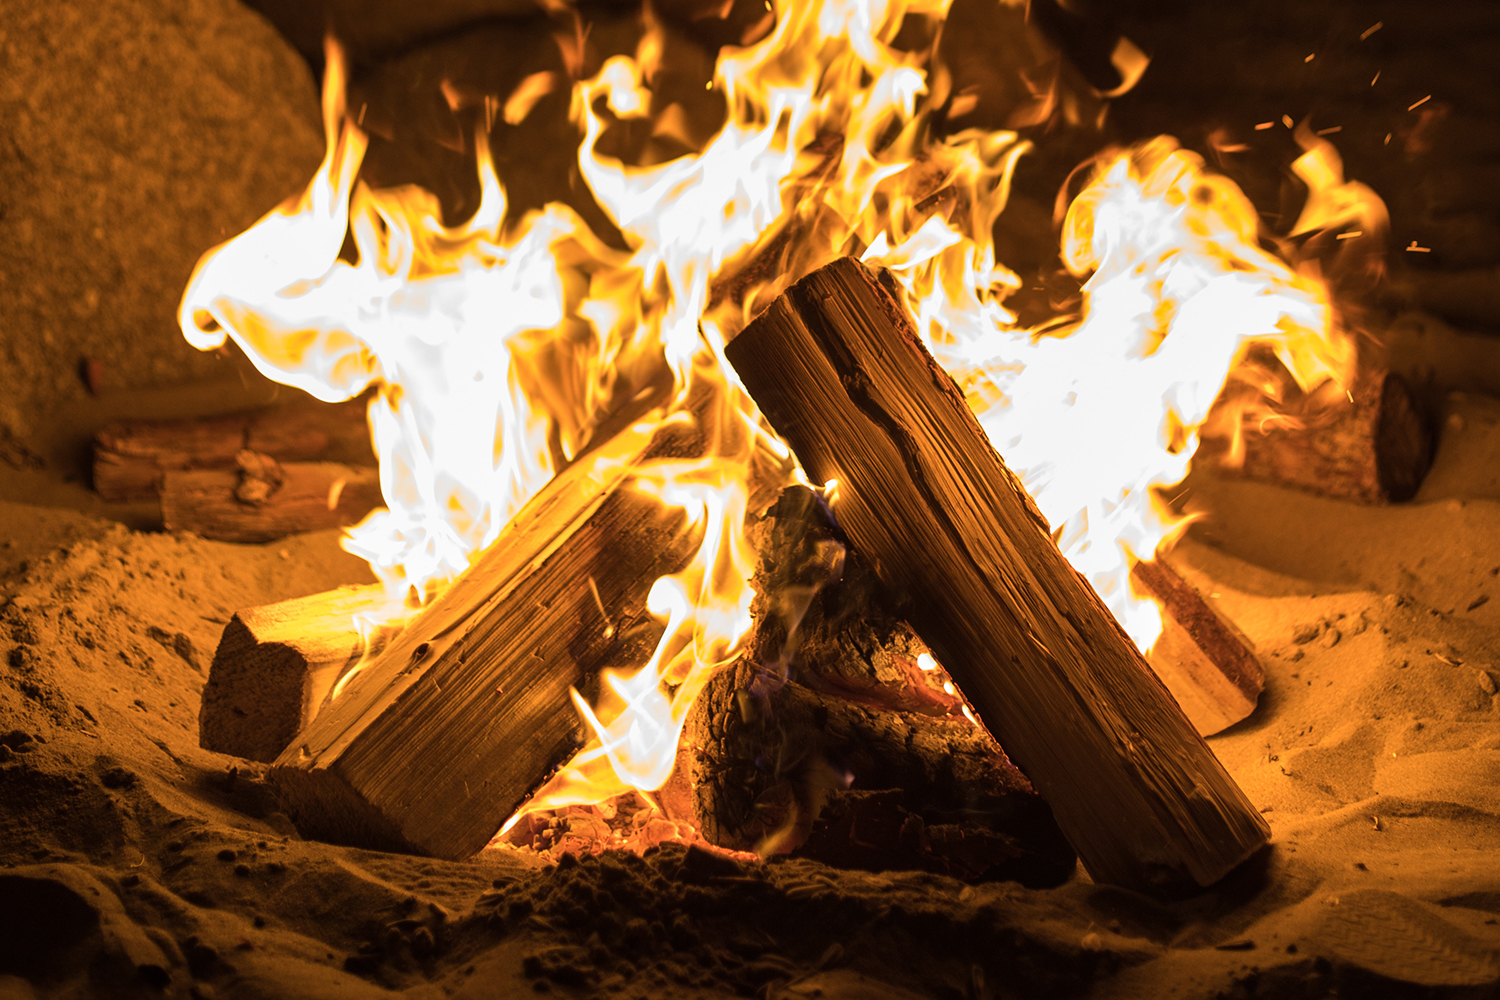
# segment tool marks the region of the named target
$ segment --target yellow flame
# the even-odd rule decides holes
[[[1134,601],[1125,582],[1132,559],[1149,558],[1178,526],[1156,493],[1185,474],[1210,404],[1251,344],[1266,344],[1303,387],[1346,378],[1353,350],[1333,328],[1323,286],[1261,249],[1256,212],[1235,186],[1166,138],[1102,159],[1064,219],[1063,261],[1086,282],[1083,315],[1048,332],[1020,329],[1004,301],[1021,283],[996,257],[991,232],[1006,203],[1016,163],[1031,147],[1017,132],[939,127],[974,107],[973,93],[954,95],[936,43],[911,52],[894,44],[907,18],[941,26],[947,0],[824,0],[772,6],[760,42],[722,51],[709,86],[725,95],[726,122],[697,152],[641,167],[601,154],[600,139],[621,119],[647,119],[654,134],[688,136],[680,106],[659,101],[652,84],[667,44],[648,10],[636,54],[608,59],[593,78],[573,83],[571,113],[582,135],[577,164],[590,192],[627,240],[624,252],[606,247],[568,207],[554,204],[505,226],[507,202],[480,127],[474,141],[483,200],[467,224],[443,226],[434,196],[413,187],[374,191],[357,179],[366,139],[344,112],[342,53],[330,43],[323,102],[329,152],[306,192],[202,259],[181,304],[183,334],[203,350],[233,338],[266,375],[332,401],[378,386],[369,417],[387,506],[350,531],[346,546],[367,558],[391,590],[420,604],[465,569],[531,495],[635,400],[666,394],[665,420],[700,419],[707,439],[702,456],[640,463],[633,487],[690,515],[704,539],[690,564],[652,587],[647,606],[665,625],[654,654],[636,669],[608,673],[597,704],[573,698],[592,735],[588,745],[537,795],[529,809],[595,801],[629,788],[651,791],[668,779],[686,712],[714,669],[733,658],[749,626],[753,561],[743,528],[756,468],[790,469],[788,449],[768,432],[722,357],[725,342],[790,282],[836,256],[852,252],[889,271],[933,353],[959,381],[988,435],[1035,496],[1064,549],[1143,647],[1160,627],[1153,606]],[[1319,193],[1304,220],[1310,227],[1369,220],[1369,194],[1345,185],[1323,139],[1301,169]],[[507,98],[484,98],[485,118],[521,121],[562,76],[536,73]],[[1145,57],[1131,46],[1114,54],[1128,86],[1145,70]],[[564,47],[574,73],[583,58],[581,26]],[[713,395],[707,411],[687,409],[690,384]],[[1048,91],[1037,107],[1077,104]]]

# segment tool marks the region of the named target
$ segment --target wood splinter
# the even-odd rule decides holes
[[[1052,807],[1058,823],[1094,879],[1147,890],[1188,877],[1204,887],[1217,881],[1269,842],[1270,828],[1223,768],[1099,599],[1053,544],[1044,519],[988,442],[956,385],[923,348],[902,306],[860,262],[845,257],[799,280],[727,346],[727,357],[773,427],[788,441],[812,480],[840,482],[834,514],[852,544],[864,554],[985,722]]]

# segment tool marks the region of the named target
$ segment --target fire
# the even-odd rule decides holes
[[[464,570],[537,490],[633,406],[659,422],[700,420],[706,432],[701,456],[640,463],[633,487],[690,514],[704,540],[691,564],[652,587],[648,606],[666,625],[656,652],[636,670],[607,676],[598,705],[574,695],[593,740],[536,798],[534,807],[596,801],[626,789],[655,790],[669,777],[682,724],[696,694],[748,631],[754,560],[743,533],[753,480],[795,471],[787,449],[768,432],[723,358],[724,343],[791,280],[850,251],[893,275],[932,351],[961,384],[987,433],[1036,498],[1064,549],[1144,649],[1160,627],[1153,606],[1134,600],[1126,583],[1131,560],[1149,558],[1181,527],[1158,494],[1185,474],[1210,404],[1251,345],[1268,345],[1303,387],[1347,378],[1353,349],[1335,329],[1323,285],[1261,249],[1255,210],[1233,185],[1166,138],[1102,159],[1063,221],[1063,261],[1086,282],[1085,311],[1073,322],[1044,331],[1021,329],[1004,301],[1020,280],[996,258],[990,230],[1007,202],[1013,169],[1030,147],[1016,132],[941,128],[973,107],[937,58],[945,0],[823,0],[770,7],[761,41],[722,52],[710,85],[724,93],[728,119],[703,149],[654,166],[632,166],[599,153],[599,141],[617,121],[639,118],[673,130],[683,110],[660,104],[650,85],[665,44],[649,13],[635,57],[616,56],[572,88],[581,177],[628,242],[624,252],[607,246],[566,206],[554,204],[507,223],[507,201],[480,127],[474,141],[483,200],[467,224],[444,226],[434,196],[413,187],[374,191],[358,179],[366,138],[344,107],[344,62],[331,42],[323,98],[328,154],[305,192],[202,259],[182,300],[182,332],[200,350],[234,340],[267,376],[333,402],[377,387],[368,413],[387,506],[350,531],[346,542],[408,606],[420,606]],[[541,73],[484,105],[517,122],[562,76]],[[1312,225],[1350,218],[1351,196],[1333,163]],[[894,44],[912,18],[931,27],[932,45],[910,52]],[[1145,60],[1133,48],[1120,54],[1125,78],[1138,77]],[[707,390],[712,404],[694,411],[688,399]]]

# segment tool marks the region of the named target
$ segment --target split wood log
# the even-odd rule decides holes
[[[286,462],[325,460],[355,465],[374,465],[364,397],[339,404],[326,404],[312,400],[279,408],[214,417],[156,421],[126,421],[110,424],[96,434],[93,445],[93,479],[95,491],[109,501],[148,499],[158,496],[164,473],[169,470],[233,468],[237,453],[246,449]]]
[[[347,587],[237,612],[224,629],[203,691],[199,721],[199,744],[206,749],[266,763],[273,762],[319,711],[341,677],[360,662],[379,653],[399,630],[404,610],[392,602],[382,585]]]
[[[262,544],[294,533],[350,526],[383,502],[377,469],[324,462],[279,463],[265,455],[241,450],[238,469],[173,469],[162,474],[161,501],[163,524],[169,530],[186,530],[214,540]]]
[[[917,636],[883,602],[877,581],[857,552],[847,552],[810,489],[788,488],[764,520],[752,611],[757,623],[737,663],[712,677],[687,718],[683,750],[692,789],[694,815],[705,838],[721,846],[766,853],[791,852],[842,867],[933,871],[968,880],[1011,878],[1033,886],[1056,885],[1073,873],[1076,858],[1043,800],[986,731],[963,716],[960,698]]]
[[[1147,655],[1148,662],[1201,736],[1214,735],[1252,714],[1264,685],[1264,669],[1244,635],[1209,606],[1201,594],[1161,557],[1151,562],[1139,562],[1132,568],[1131,579],[1138,589],[1154,598],[1162,608],[1163,632]]]
[[[519,512],[498,538],[448,590],[414,618],[384,651],[350,679],[341,693],[278,758],[270,773],[284,807],[303,834],[340,843],[459,859],[479,851],[527,796],[584,744],[583,728],[568,692],[575,687],[592,703],[603,668],[637,666],[648,657],[662,629],[644,608],[653,581],[684,566],[700,540],[682,510],[665,506],[630,486],[628,459],[636,452],[609,447],[566,468]],[[658,436],[641,460],[669,451],[684,454]]]
[[[837,521],[892,593],[903,599],[906,615],[1050,805],[1060,825],[1094,879],[1136,888],[1159,887],[1189,877],[1203,887],[1214,883],[1269,842],[1269,827],[1216,759],[1096,595],[1055,547],[1040,513],[988,442],[956,385],[922,347],[899,301],[860,262],[845,257],[801,279],[728,345],[727,355],[751,395],[815,481],[838,480]]]
[[[1301,426],[1243,427],[1243,462],[1232,461],[1227,440],[1206,438],[1194,461],[1210,461],[1230,474],[1262,482],[1292,487],[1324,496],[1372,504],[1406,501],[1415,495],[1431,464],[1434,450],[1433,433],[1403,378],[1385,370],[1359,371],[1348,394],[1326,402],[1314,395],[1286,414],[1301,422]]]

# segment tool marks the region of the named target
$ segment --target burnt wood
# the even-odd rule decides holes
[[[1214,883],[1269,842],[1269,827],[1216,759],[1098,598],[1052,543],[1045,520],[989,444],[958,388],[921,345],[902,306],[860,262],[845,257],[801,279],[728,345],[726,355],[773,427],[788,441],[812,480],[839,482],[834,515],[854,547],[862,552],[989,727],[1050,804],[1059,824],[1094,879],[1137,888],[1159,887],[1188,877],[1204,886]]]
[[[369,656],[376,655],[399,629],[399,624],[382,624],[394,618],[399,621],[403,609],[393,604],[381,585],[347,587],[237,612],[223,630],[203,692],[199,720],[199,744],[206,749],[266,763],[273,761],[311,721],[344,673]]]
[[[350,679],[341,693],[278,758],[270,773],[288,813],[306,836],[361,846],[459,859],[479,851],[530,793],[583,745],[585,733],[568,691],[575,686],[591,701],[601,668],[638,666],[649,655],[661,628],[645,613],[645,597],[656,578],[680,569],[695,550],[699,534],[680,509],[666,507],[631,486],[627,464],[618,456],[593,455],[565,469],[521,510],[498,538],[448,590],[420,613],[384,651]]]
[[[928,648],[883,600],[878,581],[857,552],[846,550],[820,501],[805,487],[789,487],[752,532],[761,551],[754,585],[754,627],[736,663],[712,677],[688,716],[680,764],[690,773],[694,816],[705,838],[723,847],[767,853],[790,852],[842,867],[933,871],[968,880],[1013,878],[1030,885],[1058,884],[1074,871],[1076,859],[1045,803],[986,731],[962,715],[963,700],[940,667],[922,659]]]

